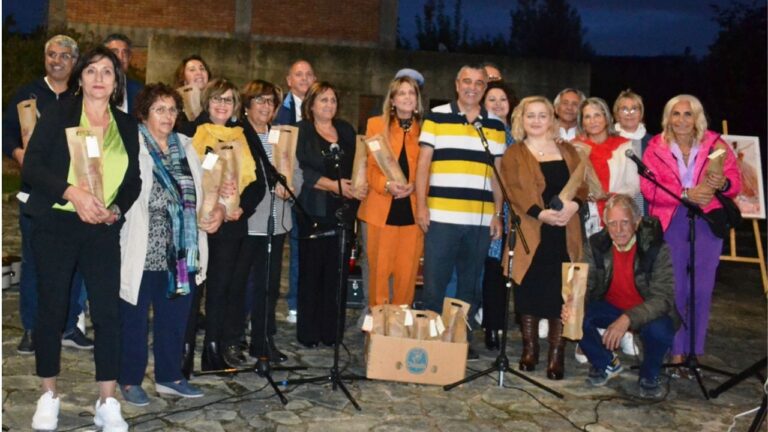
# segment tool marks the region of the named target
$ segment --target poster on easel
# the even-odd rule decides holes
[[[744,219],[766,219],[766,214],[763,179],[762,162],[760,151],[759,138],[752,136],[722,135],[722,139],[731,146],[736,155],[741,178],[741,191],[733,200],[739,208]]]

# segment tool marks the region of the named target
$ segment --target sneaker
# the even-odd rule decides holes
[[[114,398],[110,397],[102,404],[100,399],[97,400],[95,407],[94,423],[97,427],[102,428],[102,432],[128,432],[128,425],[121,415],[121,410],[120,403]]]
[[[545,339],[548,337],[549,329],[549,324],[547,319],[541,319],[539,322],[538,331],[540,340],[541,339]]]
[[[34,413],[31,426],[33,430],[48,431],[52,431],[57,429],[60,406],[60,398],[53,398],[54,394],[52,391],[48,391],[38,399],[35,413]]]
[[[204,396],[203,391],[196,387],[189,384],[187,380],[183,379],[177,383],[172,381],[170,382],[156,383],[155,388],[158,394],[179,396],[185,398],[196,398]]]
[[[297,321],[297,311],[295,310],[289,310],[288,315],[285,320],[289,323],[295,324]]]
[[[574,357],[578,364],[586,364],[588,361],[588,359],[581,349],[580,346],[577,345],[574,352]]]
[[[78,315],[78,320],[76,325],[84,335],[86,332],[86,321],[85,314],[86,313],[82,312]]]
[[[634,341],[633,333],[628,331],[624,335],[620,341],[620,347],[623,353],[632,356],[639,356],[639,350],[637,346]]]
[[[639,387],[640,391],[639,393],[641,398],[648,399],[659,399],[663,393],[663,389],[661,385],[658,377],[650,379],[643,378],[641,377],[638,382]]]
[[[62,341],[62,345],[65,346],[83,350],[92,350],[94,346],[93,341],[82,333],[78,327],[75,327],[73,330],[63,336]]]
[[[150,401],[148,396],[140,385],[133,385],[127,386],[123,385],[119,385],[120,390],[124,400],[128,403],[132,405],[141,407],[149,405]]]
[[[601,370],[594,367],[591,368],[587,379],[588,384],[597,387],[604,386],[611,379],[619,374],[623,369],[619,358],[614,354],[613,358],[606,368]]]
[[[19,354],[26,355],[34,354],[35,349],[33,335],[33,330],[24,330],[21,340],[17,347],[17,351]]]

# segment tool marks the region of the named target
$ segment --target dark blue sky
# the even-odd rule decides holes
[[[647,56],[682,53],[689,45],[695,55],[704,55],[717,36],[718,26],[713,20],[713,13],[708,4],[728,5],[729,0],[570,0],[570,4],[578,11],[587,30],[587,40],[599,55],[628,55]],[[469,24],[470,33],[476,36],[502,34],[508,36],[510,22],[509,11],[517,2],[513,0],[463,0],[463,13]],[[22,31],[29,31],[43,19],[47,3],[43,0],[3,0],[3,17],[14,13]],[[415,44],[413,36],[416,30],[414,16],[422,12],[425,0],[399,0],[400,31]],[[452,17],[455,0],[446,0],[446,14]]]

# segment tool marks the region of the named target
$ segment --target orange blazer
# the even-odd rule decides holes
[[[387,179],[374,159],[373,155],[369,153],[367,159],[367,168],[368,194],[359,207],[358,218],[374,226],[384,226],[389,213],[393,197],[384,190]],[[396,159],[398,159],[404,142],[406,147],[409,171],[408,175],[409,183],[413,184],[415,180],[419,149],[420,124],[416,121],[404,138],[404,130],[394,121],[390,126],[389,133],[389,142]],[[368,118],[366,138],[384,132],[384,120],[382,116]],[[410,199],[411,206],[414,216],[416,215],[415,192],[405,199]]]

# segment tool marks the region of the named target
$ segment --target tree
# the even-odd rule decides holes
[[[511,54],[526,57],[535,57],[574,60],[588,59],[593,55],[593,51],[589,44],[585,42],[586,28],[582,27],[581,19],[577,11],[570,6],[567,0],[518,0],[516,8],[510,12],[511,22],[509,44]]]
[[[424,4],[423,13],[423,18],[417,15],[415,18],[417,30],[416,37],[420,50],[435,51],[462,51],[467,47],[468,27],[467,21],[462,19],[461,5],[462,1],[458,0],[455,6],[453,18],[445,14],[445,0],[429,0]]]

